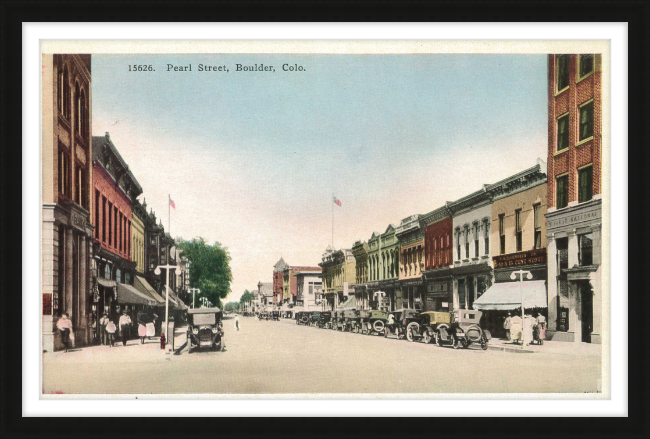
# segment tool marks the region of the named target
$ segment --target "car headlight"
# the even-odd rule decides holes
[[[197,334],[199,333],[199,329],[195,327],[192,329],[192,333],[196,335]]]
[[[212,327],[211,329],[213,334],[214,332],[215,334],[219,332],[219,328],[217,327]]]

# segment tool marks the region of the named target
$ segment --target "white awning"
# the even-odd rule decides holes
[[[509,310],[521,307],[523,295],[524,308],[547,308],[547,291],[545,281],[541,280],[533,281],[494,283],[485,293],[474,302],[473,308],[477,310]]]

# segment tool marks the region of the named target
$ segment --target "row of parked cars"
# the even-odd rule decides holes
[[[487,349],[491,335],[489,331],[481,328],[480,323],[482,311],[458,309],[452,312],[428,311],[423,312],[415,309],[400,309],[395,311],[367,310],[352,310],[336,311],[307,311],[297,312],[295,316],[296,323],[300,325],[307,325],[325,329],[329,329],[364,334],[405,339],[411,342],[435,343],[439,346],[449,345],[456,349],[461,347],[466,348],[473,344],[480,346],[483,350]]]

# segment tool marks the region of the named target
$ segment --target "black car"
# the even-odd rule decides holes
[[[222,321],[222,311],[218,308],[197,308],[188,310],[187,315],[188,324],[187,337],[187,341],[189,352],[195,349],[208,349],[224,351],[223,337],[224,333]]]

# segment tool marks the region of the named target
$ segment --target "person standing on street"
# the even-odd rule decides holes
[[[240,325],[239,318],[238,314],[235,314],[235,320],[234,322],[236,331],[239,331],[240,329]]]
[[[109,321],[107,313],[104,313],[101,318],[99,322],[100,326],[100,340],[102,345],[106,345],[108,342],[108,335],[106,330],[106,326],[107,326]]]
[[[124,346],[126,346],[128,339],[128,334],[130,330],[130,327],[132,323],[131,319],[125,310],[119,320],[119,324],[122,341]]]
[[[74,339],[73,326],[71,321],[68,317],[67,313],[63,313],[57,322],[56,326],[59,330],[61,334],[61,340],[65,347],[65,352],[67,352],[70,347],[74,347]]]

